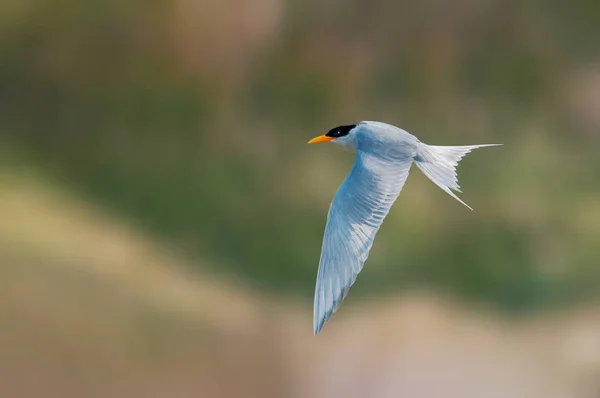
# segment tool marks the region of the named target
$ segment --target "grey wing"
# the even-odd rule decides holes
[[[315,336],[337,309],[340,303],[345,297],[367,258],[377,232],[404,185],[413,159],[392,162],[378,160],[357,152],[354,164],[349,174],[336,193],[330,207],[323,240],[316,284],[314,303],[314,330]]]

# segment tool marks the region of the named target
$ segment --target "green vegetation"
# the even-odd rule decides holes
[[[424,141],[441,145],[501,142],[505,147],[478,151],[468,156],[458,170],[466,201],[476,209],[471,214],[413,171],[404,191],[380,233],[371,258],[355,289],[356,294],[421,285],[430,286],[507,309],[527,309],[559,304],[598,292],[600,277],[600,166],[598,130],[587,131],[570,112],[568,92],[573,76],[599,53],[600,3],[591,1],[565,4],[538,1],[526,3],[493,1],[436,14],[424,6],[383,3],[366,10],[357,2],[346,2],[341,9],[316,2],[281,2],[282,13],[275,22],[248,15],[248,27],[211,25],[198,14],[196,41],[176,30],[182,23],[174,5],[186,2],[86,2],[45,0],[39,8],[1,6],[0,131],[6,143],[92,201],[109,208],[198,257],[220,265],[218,271],[240,274],[257,287],[311,296],[328,202],[350,166],[351,156],[331,147],[307,147],[304,142],[334,126],[363,119],[388,121],[409,130]]]

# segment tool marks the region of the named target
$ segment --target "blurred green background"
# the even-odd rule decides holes
[[[44,216],[55,211],[43,201],[25,205],[55,190],[69,197],[63,218],[72,218],[70,207],[84,205],[134,229],[153,246],[187,259],[182,269],[154,260],[169,271],[226,281],[226,285],[249,290],[266,302],[285,302],[308,317],[329,201],[352,164],[353,156],[328,145],[307,146],[305,141],[338,125],[373,119],[398,125],[433,145],[462,145],[500,142],[504,147],[479,150],[463,159],[458,171],[464,200],[476,210],[470,213],[414,170],[379,234],[369,260],[343,308],[368,300],[384,300],[399,293],[424,290],[469,305],[488,307],[501,316],[545,313],[597,301],[600,281],[600,51],[600,2],[587,0],[570,1],[514,0],[409,1],[169,0],[143,1],[5,0],[0,3],[0,166],[4,176],[3,267],[10,276],[23,271],[22,259],[52,275],[52,259],[34,246],[61,236],[67,241],[84,232],[88,221],[81,221],[81,229],[42,229]],[[70,262],[82,247],[74,243],[64,255]],[[96,260],[90,255],[74,261],[84,269]],[[311,334],[309,317],[300,324],[302,333]],[[5,279],[7,289],[16,284],[16,279]],[[102,287],[98,297],[111,296]],[[34,289],[24,296],[43,295]],[[115,232],[106,232],[124,245]],[[13,191],[20,199],[7,199]],[[145,273],[143,264],[134,272]]]

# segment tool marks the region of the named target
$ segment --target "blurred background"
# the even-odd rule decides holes
[[[7,397],[563,397],[600,398],[600,46],[600,2],[590,0],[562,1],[472,0],[444,1],[234,0],[2,0],[0,12],[0,396]],[[504,142],[504,147],[483,149],[466,156],[458,169],[464,200],[476,209],[472,213],[441,191],[414,168],[401,195],[379,233],[370,258],[347,299],[318,337],[312,336],[312,298],[323,230],[330,200],[352,164],[353,156],[329,145],[306,146],[307,140],[336,126],[374,119],[401,126],[427,143],[445,146]]]

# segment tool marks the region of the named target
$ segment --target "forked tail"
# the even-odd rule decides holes
[[[456,171],[456,167],[461,159],[468,153],[477,148],[502,145],[503,144],[490,144],[466,146],[433,146],[420,143],[418,149],[415,159],[415,163],[426,176],[443,190],[465,206],[472,210],[473,209],[460,199],[456,195],[452,190],[462,193],[459,186]]]

